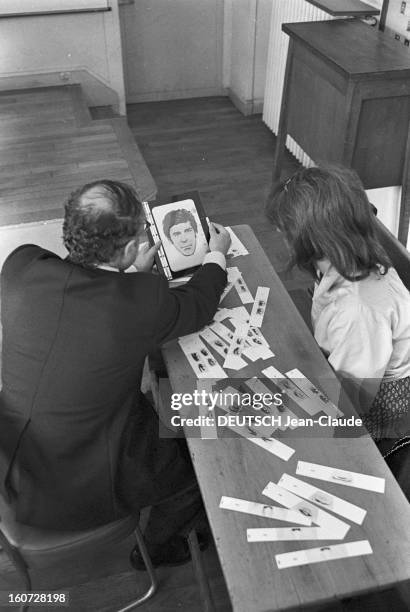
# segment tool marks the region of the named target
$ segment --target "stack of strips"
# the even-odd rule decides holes
[[[331,417],[337,418],[343,415],[342,411],[298,369],[294,369],[289,371],[284,374],[272,366],[262,370],[262,374],[267,378],[274,381],[275,385],[279,388],[284,395],[290,398],[311,417],[321,412]]]
[[[227,269],[228,275],[228,283],[221,299],[235,286],[243,305],[235,308],[219,308],[212,323],[197,333],[179,339],[179,344],[191,366],[198,378],[212,378],[219,380],[227,376],[223,369],[239,370],[249,365],[243,357],[253,362],[259,359],[267,360],[275,356],[260,329],[262,324],[269,294],[269,287],[258,287],[255,300],[253,298],[238,268],[234,267]],[[219,365],[215,357],[209,353],[203,342],[205,340],[216,354],[223,358],[223,367]],[[252,302],[252,310],[250,314],[244,305]],[[232,327],[229,327],[222,322],[228,319]]]
[[[321,528],[311,539],[322,539],[329,540],[333,539],[340,540],[344,538],[351,527],[348,524],[300,497],[279,485],[270,482],[261,493],[266,496],[288,508],[299,512],[308,517],[317,525]]]
[[[258,287],[254,300],[238,268],[231,268],[228,274],[228,281],[227,292],[235,286],[243,304],[253,303],[250,315],[245,307],[233,309],[222,309],[222,313],[216,315],[217,328],[212,329],[229,343],[228,350],[225,356],[223,367],[229,369],[238,370],[246,365],[242,358],[242,354],[251,361],[259,359],[268,359],[274,356],[266,340],[260,331],[262,325],[270,289],[266,287]],[[221,321],[228,317],[235,329],[232,333]]]
[[[367,514],[366,510],[342,498],[285,473],[276,485],[270,481],[261,494],[285,507],[285,511],[279,507],[223,496],[220,501],[220,508],[292,523],[296,526],[288,527],[247,528],[246,533],[248,542],[304,541],[309,540],[343,540],[350,529],[350,525],[339,516],[361,526]],[[280,569],[355,556],[372,554],[372,548],[367,539],[346,543],[299,550],[275,555],[276,565]],[[305,462],[299,460],[296,473],[347,486],[357,487],[380,493],[384,493],[385,479],[372,476]]]
[[[320,406],[320,410],[329,416],[334,417],[344,416],[343,415],[342,411],[321,391],[299,370],[295,368],[285,373],[285,375],[295,383],[297,387],[309,397],[317,401]]]
[[[238,365],[237,358],[241,358],[242,352],[243,352],[248,335],[249,327],[249,323],[242,321],[238,321],[236,326],[230,343],[228,349],[224,362],[223,367],[231,369],[238,369]]]
[[[251,325],[251,316],[244,306],[233,308],[220,308],[215,315],[213,324],[209,327],[224,339],[228,345],[233,344],[233,349],[236,348],[233,338],[234,332],[221,322],[228,319],[236,331],[239,327],[238,336],[245,338],[245,342],[241,349],[241,354],[253,362],[259,359],[267,360],[275,356],[269,345],[259,328]],[[248,364],[242,360],[230,360],[231,369],[240,369]]]
[[[280,390],[283,395],[291,399],[310,416],[314,416],[323,409],[316,399],[310,397],[299,387],[295,383],[274,367],[271,366],[261,371],[262,373],[267,379],[273,380],[275,384]]]

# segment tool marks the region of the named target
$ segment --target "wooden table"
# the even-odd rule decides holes
[[[264,612],[335,601],[340,598],[378,589],[410,579],[410,506],[371,439],[367,437],[354,439],[326,437],[289,438],[284,440],[297,451],[287,463],[273,456],[245,439],[226,437],[217,440],[187,439],[233,606],[235,612]],[[323,545],[320,541],[294,542],[246,543],[246,529],[250,527],[273,527],[290,525],[249,515],[219,509],[220,497],[224,495],[265,503],[270,502],[260,494],[269,481],[277,482],[284,472],[294,475],[298,459],[370,474],[386,478],[386,492],[381,494],[313,480],[309,482],[368,510],[363,526],[353,525],[343,542],[368,539],[373,549],[372,555],[278,570],[274,558],[274,554]],[[242,378],[256,374],[271,364],[284,372],[296,366],[326,391],[331,399],[337,399],[338,384],[330,368],[300,316],[250,228],[246,226],[238,226],[233,229],[249,250],[250,256],[236,258],[227,264],[239,266],[253,295],[258,286],[269,286],[271,290],[262,330],[276,356],[269,361],[259,361],[234,375]],[[163,350],[172,388],[176,392],[191,391],[197,387],[192,371],[176,341],[165,346]],[[234,289],[223,302],[223,306],[235,306],[240,304]]]
[[[359,0],[308,0],[309,3],[328,13],[333,16],[344,17],[348,16],[355,17],[375,16],[380,14],[380,10],[366,3]]]

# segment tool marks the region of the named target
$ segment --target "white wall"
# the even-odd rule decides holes
[[[246,104],[251,103],[252,99],[253,85],[253,72],[255,45],[255,29],[257,0],[234,0],[233,5],[231,26],[232,30],[231,49],[231,66],[229,87],[234,94],[242,101]]]
[[[127,102],[136,102],[211,95],[223,95],[228,91],[234,101],[244,113],[261,112],[264,93],[270,18],[273,0],[134,0],[120,7],[127,98]]]
[[[378,210],[378,217],[389,230],[397,237],[398,233],[399,217],[401,198],[401,186],[393,186],[395,187],[390,187],[368,190],[366,192],[370,201],[375,205]],[[410,251],[410,231],[409,231],[406,248]]]
[[[258,0],[256,17],[257,19],[256,27],[255,56],[255,75],[253,97],[255,102],[259,104],[263,104],[266,77],[267,61],[267,56],[269,43],[271,15],[272,11],[272,3],[277,0]]]
[[[410,40],[410,35],[409,23],[410,21],[410,2],[407,0],[404,7],[402,0],[390,0],[386,17],[386,32],[391,34],[400,36],[398,43],[404,43],[405,39]],[[410,54],[410,47],[409,52]]]
[[[33,0],[7,0],[1,0],[0,7],[0,14],[10,14],[34,12],[61,10],[63,10],[97,8],[107,7],[108,0]]]
[[[264,95],[268,45],[269,41],[272,0],[225,0],[224,29],[224,84],[234,102],[243,113],[248,114],[262,111]]]
[[[113,11],[100,13],[84,13],[61,15],[9,18],[0,19],[0,91],[20,87],[32,87],[46,85],[60,85],[64,83],[82,83],[87,100],[90,105],[114,104],[123,115],[125,111],[125,94],[118,6],[118,0],[109,0]]]
[[[136,0],[132,3],[124,4],[120,9],[125,67],[125,74],[127,102],[138,102],[217,95],[224,93],[222,81],[223,0]]]

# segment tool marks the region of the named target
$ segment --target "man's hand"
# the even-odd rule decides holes
[[[228,251],[231,244],[231,238],[229,232],[221,225],[213,222],[209,222],[209,228],[210,236],[209,245],[210,251],[218,251],[226,255]]]
[[[142,245],[133,265],[136,269],[141,272],[151,272],[154,262],[154,257],[157,252],[161,246],[161,241],[159,241],[150,248],[148,243]]]

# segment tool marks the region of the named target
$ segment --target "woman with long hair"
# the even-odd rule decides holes
[[[303,169],[275,188],[270,196],[267,212],[270,219],[284,235],[290,250],[292,264],[309,271],[316,279],[311,314],[315,338],[335,372],[347,383],[346,387],[356,391],[354,402],[358,410],[362,412],[366,426],[375,440],[396,439],[409,433],[410,381],[410,294],[402,282],[377,238],[377,223],[359,177],[354,171],[346,168],[329,166]]]

